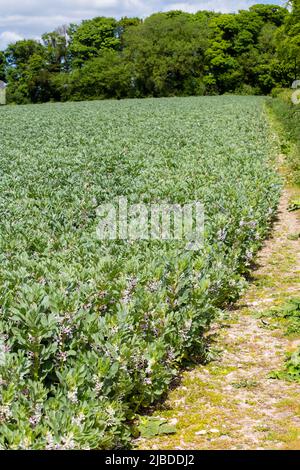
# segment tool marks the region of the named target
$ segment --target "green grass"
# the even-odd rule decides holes
[[[282,152],[287,155],[288,164],[290,168],[293,182],[300,186],[300,105],[296,105],[292,103],[292,90],[286,90],[273,99],[269,99],[269,104],[281,124],[283,131],[281,147],[282,147]]]
[[[289,211],[299,211],[300,207],[299,193],[300,179],[300,104],[296,105],[292,103],[292,90],[286,90],[269,102],[269,103],[281,127],[282,132],[281,137],[283,154],[286,154],[288,171],[291,181],[296,185],[294,190],[296,197],[290,201]],[[284,305],[272,312],[272,316],[282,321],[286,328],[286,334],[299,336],[300,330],[300,301],[296,298],[290,298]],[[291,380],[300,381],[300,349],[290,354],[288,354],[284,370],[274,373],[274,377],[284,378]],[[288,240],[299,241],[300,233],[289,234]],[[297,249],[297,243],[294,248]]]
[[[287,302],[280,307],[272,309],[271,311],[265,313],[265,315],[275,319],[284,327],[287,335],[292,336],[299,337],[300,331],[300,298],[290,298]],[[300,351],[299,349],[287,355],[284,369],[282,371],[274,372],[271,377],[278,378],[282,378],[299,382],[300,380]]]
[[[140,410],[157,400],[167,390],[181,363],[193,353],[205,358],[206,348],[203,336],[218,308],[238,297],[254,256],[268,232],[277,205],[281,183],[270,162],[273,149],[263,98],[227,96],[204,98],[132,100],[40,105],[1,108],[0,177],[0,325],[1,333],[0,446],[4,449],[23,449],[119,448],[129,445],[131,426]],[[97,206],[106,203],[114,203],[119,196],[127,196],[129,203],[172,203],[203,202],[205,209],[205,244],[198,252],[186,251],[186,242],[120,241],[100,241],[95,234],[98,225]]]

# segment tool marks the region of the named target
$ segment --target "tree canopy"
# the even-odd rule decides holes
[[[200,11],[194,14],[182,12],[178,10],[154,14],[144,20],[137,18],[124,18],[117,20],[113,18],[97,17],[78,24],[65,25],[43,35],[40,41],[32,40],[22,40],[8,46],[6,50],[0,53],[0,78],[8,81],[8,100],[15,103],[38,102],[53,100],[70,100],[158,96],[175,96],[232,93],[255,94],[269,94],[274,87],[290,86],[293,80],[300,77],[300,0],[290,0],[290,8],[284,8],[277,5],[258,4],[237,13],[224,14],[207,11]]]

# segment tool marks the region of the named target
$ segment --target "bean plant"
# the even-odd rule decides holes
[[[193,355],[204,360],[207,353],[205,334],[219,310],[239,297],[257,251],[269,231],[279,198],[281,182],[274,169],[272,136],[264,112],[264,98],[224,96],[218,97],[155,99],[33,105],[1,108],[0,177],[0,449],[110,449],[129,447],[136,416],[163,395],[176,375],[181,364]],[[148,240],[132,242],[124,240],[99,240],[96,231],[98,222],[97,208],[102,204],[116,200],[122,195],[131,203],[187,203],[199,200],[205,207],[205,238],[203,246],[195,251],[187,251],[185,240],[172,241]]]

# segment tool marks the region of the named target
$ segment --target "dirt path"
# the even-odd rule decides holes
[[[280,305],[287,298],[300,294],[300,239],[292,240],[289,236],[300,232],[299,212],[287,212],[288,201],[295,196],[296,189],[287,188],[282,195],[277,222],[274,228],[273,237],[267,241],[258,259],[258,269],[253,273],[254,279],[250,287],[233,312],[228,312],[228,317],[220,323],[214,326],[213,333],[216,337],[216,347],[221,350],[219,359],[205,366],[197,366],[185,371],[182,375],[180,386],[170,392],[168,399],[160,408],[155,410],[154,416],[160,416],[176,423],[177,433],[147,440],[141,439],[136,442],[139,449],[300,449],[300,384],[267,378],[270,372],[282,368],[286,352],[296,349],[300,343],[299,338],[288,339],[282,330],[254,316],[256,312],[267,311],[273,306]]]

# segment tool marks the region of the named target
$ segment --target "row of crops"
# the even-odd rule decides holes
[[[0,178],[0,448],[65,449],[103,449],[127,446],[136,414],[163,395],[181,364],[191,353],[203,358],[207,353],[203,335],[220,308],[238,297],[255,254],[267,233],[277,205],[281,184],[270,162],[273,146],[265,115],[263,97],[217,97],[134,100],[9,107],[1,109]],[[98,205],[112,201],[123,195],[132,203],[167,202],[181,204],[199,200],[205,206],[205,243],[199,251],[186,251],[186,241],[100,241],[96,234]]]

